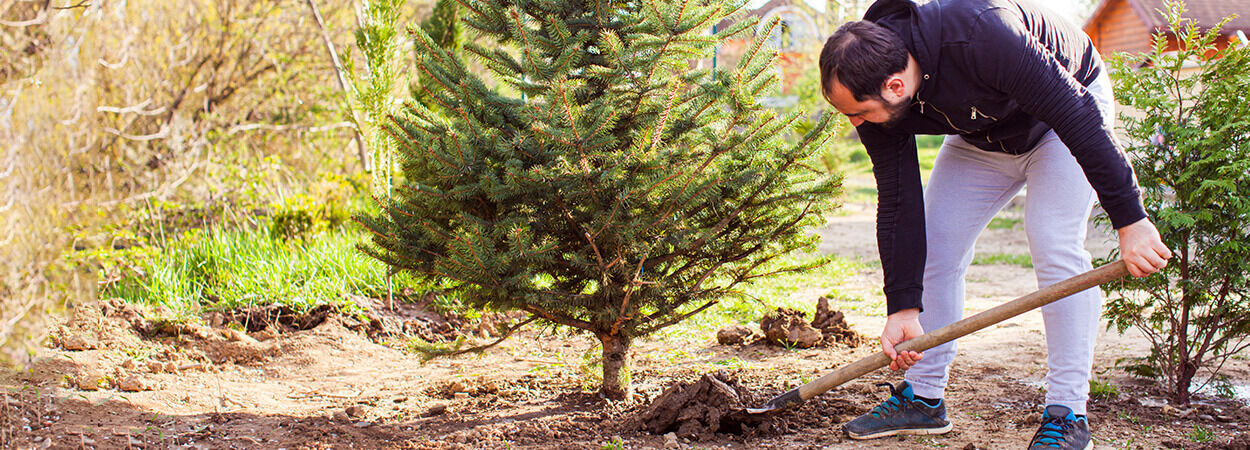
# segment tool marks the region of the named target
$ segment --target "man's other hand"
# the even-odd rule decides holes
[[[923,358],[923,352],[906,351],[900,353],[895,351],[895,346],[903,342],[922,335],[924,331],[918,320],[919,309],[913,308],[896,312],[888,316],[881,338],[882,350],[892,361],[890,365],[890,370],[906,370]]]
[[[1126,263],[1129,273],[1136,277],[1143,277],[1154,273],[1165,267],[1168,259],[1172,258],[1172,253],[1162,241],[1159,233],[1153,223],[1146,217],[1132,224],[1116,229],[1119,237],[1121,259]]]

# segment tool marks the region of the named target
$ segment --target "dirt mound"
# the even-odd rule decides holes
[[[638,417],[641,427],[654,434],[674,432],[680,437],[703,440],[711,438],[715,433],[750,434],[770,430],[773,420],[771,416],[746,414],[744,406],[761,403],[759,398],[740,386],[734,379],[720,371],[707,374],[694,383],[681,383],[671,386],[655,399]]]
[[[803,312],[795,309],[785,308],[780,308],[762,318],[760,324],[766,340],[771,343],[788,347],[809,348],[820,344],[823,340],[822,334],[808,322]]]
[[[206,323],[215,328],[219,328],[231,323],[238,324],[249,333],[260,332],[271,327],[279,331],[286,332],[311,329],[320,325],[332,314],[340,312],[340,308],[334,305],[326,304],[319,305],[304,311],[298,311],[290,306],[281,304],[273,304],[261,306],[244,307],[223,311],[216,311],[205,314],[204,318]]]
[[[145,318],[142,308],[119,299],[110,299],[97,302],[87,302],[74,305],[69,320],[52,334],[53,344],[70,351],[77,351],[97,349],[120,349],[138,346],[141,342],[138,335],[150,333],[154,324]]]
[[[828,298],[819,297],[815,318],[809,324],[803,311],[789,308],[780,308],[764,317],[760,323],[767,342],[788,347],[806,348],[839,344],[851,347],[856,347],[868,342],[868,339],[851,329],[842,312],[830,310]]]
[[[849,347],[857,347],[869,342],[868,338],[854,331],[846,321],[844,313],[831,310],[828,299],[822,296],[818,300],[816,313],[811,325],[820,330],[823,337],[822,342],[827,345],[834,343],[845,345]]]

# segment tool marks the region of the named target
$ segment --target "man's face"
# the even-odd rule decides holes
[[[866,121],[888,127],[897,122],[905,113],[909,105],[908,100],[900,95],[892,95],[890,89],[883,89],[882,98],[862,101],[856,100],[850,91],[835,79],[831,91],[826,93],[826,100],[838,111],[847,116],[853,126],[857,127]]]

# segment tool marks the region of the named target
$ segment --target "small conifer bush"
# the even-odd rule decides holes
[[[711,68],[705,63],[721,40],[757,31],[761,39],[779,25],[743,20],[712,35],[711,27],[743,9],[743,1],[462,0],[462,22],[492,45],[464,44],[464,57],[446,51],[420,29],[413,29],[419,74],[431,81],[420,84],[435,108],[411,100],[385,126],[398,145],[405,179],[392,200],[383,199],[379,214],[358,218],[375,236],[363,250],[396,270],[435,280],[451,280],[461,298],[479,307],[529,312],[532,318],[592,332],[602,343],[603,396],[619,400],[629,393],[629,351],[632,340],[677,323],[733,295],[742,284],[780,272],[810,269],[815,263],[781,264],[777,258],[798,250],[813,250],[816,238],[809,230],[834,208],[840,181],[823,173],[814,157],[832,137],[834,114],[827,114],[793,145],[782,138],[799,121],[802,111],[783,115],[760,106],[759,97],[776,91],[775,52],[758,37],[734,68]],[[485,76],[469,71],[467,58],[488,69]]]

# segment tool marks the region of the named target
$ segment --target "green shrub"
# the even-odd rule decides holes
[[[1175,258],[1157,276],[1129,279],[1103,285],[1110,294],[1104,313],[1121,332],[1132,326],[1142,331],[1153,345],[1146,362],[1159,370],[1174,403],[1186,406],[1195,377],[1204,369],[1213,376],[1228,357],[1250,347],[1250,201],[1250,103],[1245,100],[1246,86],[1250,86],[1250,47],[1235,44],[1221,50],[1214,43],[1224,22],[1206,29],[1180,17],[1184,9],[1181,3],[1168,3],[1165,18],[1179,48],[1172,52],[1167,34],[1157,33],[1151,52],[1118,55],[1112,59],[1117,101],[1136,110],[1136,114],[1120,114],[1129,143],[1128,150],[1144,193],[1145,206]]]

